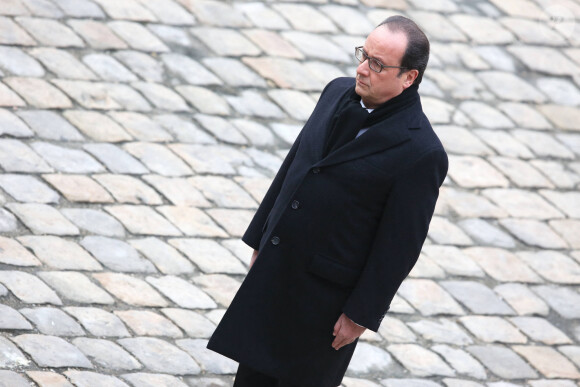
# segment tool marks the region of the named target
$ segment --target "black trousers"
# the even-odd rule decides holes
[[[266,375],[244,365],[240,364],[236,375],[233,387],[300,387],[295,385],[285,383],[275,378]]]

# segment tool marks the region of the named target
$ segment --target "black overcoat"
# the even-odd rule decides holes
[[[243,237],[244,241],[260,253],[209,342],[208,348],[267,374],[303,387],[334,387],[340,384],[357,342],[335,351],[332,347],[334,325],[342,312],[357,323],[376,332],[401,282],[415,264],[426,236],[440,187],[446,175],[448,166],[446,153],[422,110],[420,102],[374,126],[361,136],[322,158],[322,154],[331,119],[341,98],[354,84],[354,78],[337,78],[325,88],[316,107],[292,147]]]

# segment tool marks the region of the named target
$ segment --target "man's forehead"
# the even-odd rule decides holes
[[[383,25],[378,27],[368,35],[363,47],[369,56],[375,57],[379,59],[389,57],[398,52],[402,55],[404,53],[407,42],[407,36],[401,31],[392,31],[385,25]]]

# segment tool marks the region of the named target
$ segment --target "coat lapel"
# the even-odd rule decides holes
[[[419,102],[408,109],[388,119],[370,127],[367,131],[357,138],[332,152],[316,164],[318,166],[326,166],[344,162],[366,156],[398,145],[410,139],[409,128],[419,128],[419,121],[422,114],[421,104]]]

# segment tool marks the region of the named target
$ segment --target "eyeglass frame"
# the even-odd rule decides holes
[[[377,73],[380,73],[383,69],[384,68],[389,68],[408,69],[408,67],[398,66],[393,66],[383,65],[380,60],[376,58],[368,56],[362,45],[357,47],[355,47],[355,58],[361,63],[362,63],[367,60],[368,60],[368,64],[370,69]],[[378,71],[371,66],[371,61],[372,61],[380,66],[380,70],[378,70]],[[358,58],[357,53],[360,51],[362,55],[362,60]]]

